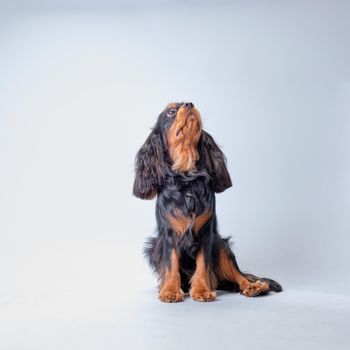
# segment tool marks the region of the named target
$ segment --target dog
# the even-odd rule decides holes
[[[184,300],[184,293],[189,293],[193,300],[201,302],[215,301],[217,289],[239,292],[244,296],[251,297],[266,294],[271,291],[278,292],[282,291],[281,285],[272,279],[258,277],[242,272],[231,249],[230,238],[223,238],[218,234],[215,204],[215,193],[220,193],[231,187],[232,183],[226,164],[226,158],[210,134],[203,130],[201,117],[199,112],[192,102],[185,103],[170,103],[161,113],[149,136],[137,154],[135,164],[135,178],[133,186],[133,193],[136,197],[149,200],[157,197],[156,206],[157,235],[146,242],[145,255],[159,279],[159,299],[164,302],[180,302]]]

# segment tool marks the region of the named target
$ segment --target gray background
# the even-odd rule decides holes
[[[217,340],[244,349],[248,338],[251,345],[269,349],[334,347],[348,349],[349,339],[345,332],[350,326],[349,268],[350,196],[350,45],[350,4],[344,1],[241,1],[231,2],[119,1],[16,1],[0,1],[0,319],[2,328],[0,340],[1,349],[93,349],[122,347],[143,348],[174,348],[193,342],[205,348],[215,346]],[[235,187],[216,197],[220,231],[223,235],[232,235],[239,264],[244,270],[276,278],[287,289],[284,293],[266,298],[254,299],[222,294],[217,302],[209,305],[198,304],[187,299],[185,303],[171,306],[160,304],[156,299],[155,281],[142,257],[142,243],[155,229],[154,202],[137,200],[131,196],[134,157],[160,112],[169,101],[193,101],[202,114],[205,129],[212,134],[225,153]],[[193,324],[197,333],[203,335],[193,338]],[[214,321],[217,327],[208,332]]]

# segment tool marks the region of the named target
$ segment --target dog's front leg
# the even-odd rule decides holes
[[[214,282],[212,278],[208,264],[206,264],[204,254],[202,249],[198,254],[196,258],[196,269],[194,274],[191,279],[191,285],[190,294],[193,300],[198,301],[206,302],[215,300],[216,296],[216,292],[214,291],[215,287],[213,286]]]
[[[172,249],[170,259],[170,264],[166,267],[163,275],[161,281],[159,295],[159,299],[164,302],[179,302],[184,300],[183,292],[181,289],[181,279],[179,269],[179,259],[175,249]]]

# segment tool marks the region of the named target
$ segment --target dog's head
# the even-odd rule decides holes
[[[193,103],[170,103],[159,116],[159,122],[162,124],[164,144],[166,144],[171,162],[171,169],[178,172],[183,172],[195,170],[196,166],[196,162],[199,158],[197,146],[201,135],[202,125],[200,114],[198,110],[194,107]]]
[[[162,187],[166,176],[176,173],[194,172],[197,170],[205,170],[210,175],[212,187],[215,192],[221,192],[232,186],[231,180],[227,170],[225,157],[210,135],[202,129],[202,123],[200,113],[190,101],[186,103],[171,103],[163,110],[159,116],[156,124],[146,141],[139,151],[136,157],[136,169],[135,180],[133,190],[134,195],[143,199],[152,199]]]

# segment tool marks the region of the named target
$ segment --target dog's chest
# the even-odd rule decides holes
[[[208,206],[207,194],[205,192],[205,188],[194,185],[190,184],[190,185],[180,190],[181,196],[183,200],[182,206],[184,213],[188,215],[192,213],[199,214],[203,211],[204,208]]]
[[[166,196],[166,203],[169,207],[173,207],[179,209],[185,216],[199,215],[209,210],[213,210],[214,202],[214,194],[211,188],[208,183],[205,179],[200,178],[193,181],[175,181],[169,186],[167,188],[165,192]]]

